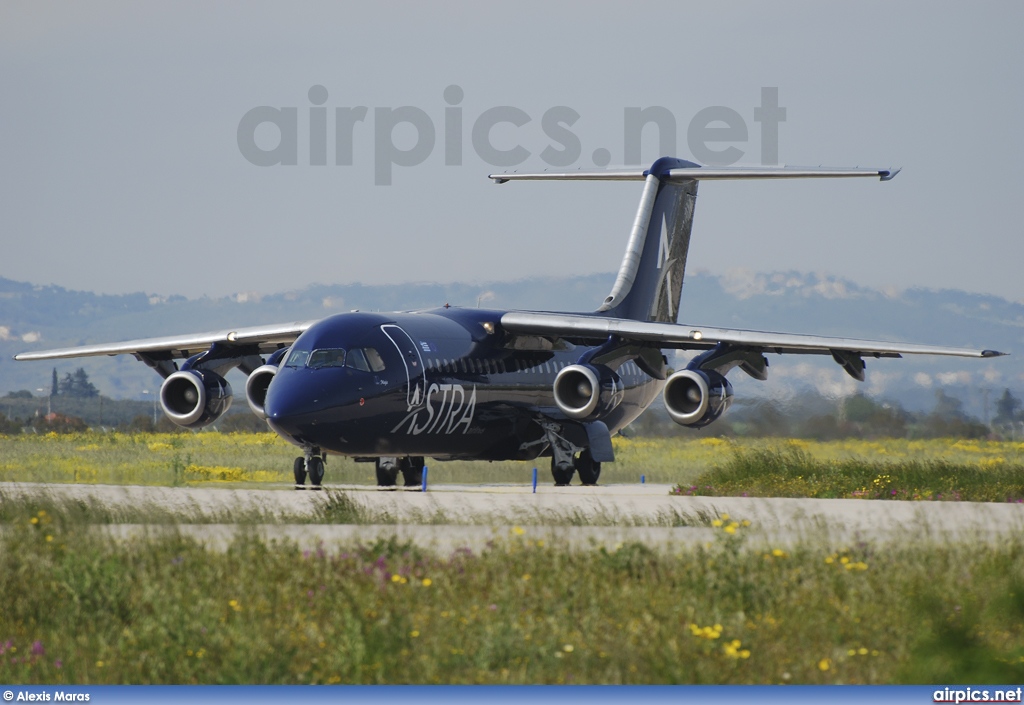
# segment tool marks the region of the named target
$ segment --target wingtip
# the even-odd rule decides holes
[[[994,350],[986,350],[981,351],[981,357],[986,358],[993,357],[1006,356],[1010,354]]]
[[[885,170],[880,173],[880,181],[888,181],[894,179],[899,172],[901,171],[902,167],[897,168]]]

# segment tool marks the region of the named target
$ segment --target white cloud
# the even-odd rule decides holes
[[[970,384],[972,380],[972,373],[965,371],[960,371],[958,372],[949,372],[936,374],[936,377],[940,384],[944,385],[965,384]]]
[[[11,335],[10,328],[5,326],[0,326],[0,340],[12,340],[15,338]]]
[[[20,336],[22,341],[26,343],[34,343],[39,341],[42,337],[40,332],[28,332]]]
[[[1003,376],[1001,372],[992,367],[988,367],[981,373],[985,382],[993,384],[1001,382]]]
[[[920,372],[914,375],[914,382],[920,386],[925,387],[929,387],[933,385],[933,381],[931,376],[923,372]]]
[[[720,280],[721,285],[726,292],[742,300],[767,293],[767,279],[765,275],[754,273],[751,269],[739,268],[734,268],[726,271]]]
[[[326,309],[341,309],[344,305],[344,299],[341,297],[329,296],[322,299],[322,307]]]

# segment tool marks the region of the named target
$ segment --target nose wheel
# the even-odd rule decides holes
[[[296,457],[293,466],[293,470],[296,490],[302,490],[306,489],[307,476],[312,490],[320,490],[325,472],[325,465],[324,458],[319,448],[310,448],[305,456]]]

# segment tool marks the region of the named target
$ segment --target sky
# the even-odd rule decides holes
[[[675,125],[675,156],[760,164],[775,148],[780,162],[793,165],[903,167],[894,181],[705,182],[700,189],[688,266],[717,274],[790,270],[821,272],[880,289],[955,288],[1024,301],[1021,213],[1024,100],[1024,3],[812,2],[461,3],[7,2],[0,4],[0,277],[104,293],[204,296],[290,291],[315,283],[479,282],[617,270],[640,195],[640,183],[491,183],[485,176],[508,169],[583,168],[627,162],[626,116],[632,110],[656,107]],[[766,89],[786,112],[773,141],[769,124],[755,120]],[[640,161],[660,157],[659,129],[652,123],[641,134]],[[725,129],[725,141],[699,141],[702,126]]]

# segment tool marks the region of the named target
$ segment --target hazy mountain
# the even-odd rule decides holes
[[[18,351],[315,318],[350,310],[409,310],[450,304],[454,306],[583,311],[593,310],[610,289],[614,274],[607,274],[480,284],[314,285],[284,293],[243,292],[227,298],[156,297],[140,293],[115,297],[0,279],[0,394],[19,389],[49,389],[51,370],[55,365],[60,376],[82,365],[103,394],[118,398],[144,398],[142,390],[156,390],[160,378],[130,357],[60,361],[53,363],[16,363],[10,358]],[[877,291],[844,280],[800,272],[755,273],[736,270],[720,277],[696,270],[687,277],[679,320],[685,323],[999,349],[1012,352],[1024,350],[1024,305],[1003,299],[951,290]],[[760,384],[736,372],[731,377],[739,395],[793,398],[803,389],[812,388],[833,397],[862,389],[872,395],[896,399],[911,409],[930,409],[938,387],[962,399],[972,413],[984,415],[983,389],[990,389],[992,402],[1005,386],[1017,392],[1024,387],[1023,355],[984,361],[940,358],[868,361],[867,383],[860,385],[847,377],[829,358],[770,355],[770,381]],[[232,373],[237,394],[242,388],[242,376]]]

